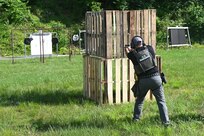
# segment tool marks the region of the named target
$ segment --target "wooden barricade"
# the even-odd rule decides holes
[[[133,70],[132,62],[126,58],[110,59],[106,59],[99,57],[84,55],[84,67],[89,67],[86,69],[84,69],[84,95],[88,98],[92,99],[101,104],[103,103],[107,103],[111,104],[116,103],[122,103],[132,101],[134,100],[133,92],[132,94],[131,90],[132,85],[133,87],[134,81],[134,68]]]
[[[120,103],[133,102],[135,99],[131,90],[132,87],[135,81],[134,69],[132,63],[129,59],[125,58],[110,59],[106,59],[99,57],[87,55],[84,55],[84,67],[88,69],[84,69],[84,96],[93,100],[100,104],[107,103],[111,104],[116,103],[116,104]],[[157,55],[156,59],[158,67],[161,68],[161,57]],[[148,99],[153,99],[152,94],[153,93],[149,92],[146,97]]]
[[[156,50],[156,9],[149,9],[147,10],[129,10],[125,11],[113,10],[108,10],[100,12],[86,12],[86,34],[85,43],[84,66],[84,96],[88,98],[92,99],[101,104],[103,103],[107,103],[111,104],[116,103],[122,103],[134,101],[133,95],[131,91],[131,88],[134,83],[134,70],[131,62],[127,58],[124,51],[124,46],[128,44],[129,46],[132,37],[136,35],[143,37],[145,43],[152,46]],[[157,56],[157,61],[160,66],[160,61]],[[152,98],[151,92],[148,97]]]
[[[156,44],[156,10],[154,9],[149,9],[147,10],[137,10],[123,11],[115,10],[99,12],[87,12],[86,15],[86,39],[85,44],[86,54],[92,55],[96,56],[110,59],[115,58],[122,58],[126,57],[124,53],[124,47],[126,44],[130,44],[131,38],[136,35],[142,36],[144,38],[144,42],[149,45],[152,45],[155,50]]]

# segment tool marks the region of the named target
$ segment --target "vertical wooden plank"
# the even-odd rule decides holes
[[[128,75],[126,74],[128,74],[127,67],[128,69],[127,62],[127,58],[123,58],[122,61],[122,99],[123,103],[128,101],[128,89],[127,91],[128,87],[128,83],[127,79]]]
[[[98,104],[100,101],[100,85],[99,82],[100,84],[99,76],[100,78],[99,71],[99,67],[98,69],[100,62],[99,64],[99,59],[96,59],[96,82],[95,80],[96,84],[96,93],[97,91],[96,96]]]
[[[108,103],[108,84],[107,79],[108,81],[107,77],[108,79],[107,74],[108,76],[107,72],[108,66],[107,68],[108,63],[107,65],[107,59],[105,59],[105,61],[103,63],[103,70],[104,74],[103,72],[104,86],[103,85],[104,89],[104,94],[103,92],[104,100],[103,98],[104,102],[104,103]]]
[[[149,38],[149,45],[152,45],[152,10],[150,8],[148,11],[149,25],[149,34],[148,32]]]
[[[112,11],[112,17],[113,23],[112,21],[113,25],[113,28],[112,33],[113,39],[112,44],[113,42],[113,53],[112,57],[115,58],[116,56],[116,16],[115,11]]]
[[[99,100],[99,104],[103,104],[103,95],[102,84],[103,86],[102,77],[102,72],[103,74],[102,70],[102,66],[103,62],[100,58],[99,60],[99,67],[98,65],[99,74],[98,72],[99,77],[99,81],[98,79],[99,85],[99,98],[100,96]]]
[[[115,58],[116,57],[116,53],[117,49],[116,51],[117,44],[116,39],[116,11],[114,11],[112,12],[113,22],[113,30],[112,35],[113,33],[113,56],[111,57]]]
[[[97,87],[97,70],[96,72],[97,68],[97,60],[98,59],[94,58],[94,79],[93,77],[94,83],[94,91],[93,89],[95,96],[94,95],[96,102],[98,102],[97,95],[97,90],[98,92]]]
[[[88,41],[88,53],[91,54],[92,50],[92,14],[90,14],[89,17],[89,28]]]
[[[87,64],[86,60],[86,56],[84,54],[83,59],[83,96],[87,97],[86,94],[87,89],[86,91],[87,84],[87,65],[85,64]]]
[[[94,99],[94,66],[93,68],[94,64],[94,60],[92,56],[91,59],[91,97],[93,101]],[[93,35],[91,36],[93,37]],[[91,39],[93,40],[93,38]],[[92,53],[93,53],[93,52],[92,51]]]
[[[98,24],[97,19],[97,12],[95,12],[94,17],[94,53],[97,57],[98,55],[98,50],[97,46],[98,48],[97,41],[97,28],[98,30],[97,26],[97,22]]]
[[[93,70],[93,88],[94,100],[97,101],[96,96],[97,91],[96,90],[96,70],[95,72],[96,68],[96,64],[95,61],[96,63],[96,58],[93,57],[93,66],[92,64]]]
[[[130,11],[127,11],[127,40],[126,45],[129,44],[130,44],[130,40],[132,39],[131,35],[130,22]],[[124,49],[124,47],[122,48]],[[124,50],[122,51],[124,52]],[[126,53],[124,53],[124,54],[125,54]]]
[[[92,39],[93,27],[93,21],[92,17],[93,19],[92,14],[91,12],[90,18],[89,22],[90,20],[89,24],[90,22],[90,35],[89,39],[90,37],[89,48],[89,53],[92,54],[92,48],[93,50],[92,44],[93,46],[92,42],[93,43]]]
[[[160,55],[159,58],[160,69],[159,70],[161,74],[162,71],[162,59]]]
[[[98,37],[98,31],[99,27],[98,22],[99,24],[98,19],[98,14],[96,11],[95,16],[95,36],[96,40],[95,38],[96,50],[96,54],[97,56],[101,55],[99,54],[99,50]]]
[[[100,14],[98,11],[97,16],[97,44],[98,56],[100,57],[101,56],[100,45]]]
[[[91,79],[90,75],[91,77],[90,72],[91,74],[90,69],[90,57],[87,57],[87,72],[88,78],[87,76],[88,80],[87,91],[87,95],[89,99],[91,97],[90,93],[91,95],[90,90],[90,86],[91,82],[90,79]]]
[[[128,44],[127,38],[128,36],[128,22],[127,15],[127,11],[123,11],[123,24],[124,28],[123,26],[124,32],[124,44]]]
[[[144,10],[140,10],[140,36],[143,37],[144,37]]]
[[[101,32],[100,34],[101,24],[101,16],[99,12],[97,14],[97,27],[96,25],[97,29],[97,33],[96,31],[97,35],[97,47],[98,53],[97,53],[100,58],[101,54],[101,49],[100,40]]]
[[[100,62],[100,60],[98,59],[96,59],[96,82],[95,80],[96,84],[96,98],[98,103],[100,103],[100,83],[99,85],[100,81],[100,77],[99,72],[100,74],[99,69],[99,67],[98,69]]]
[[[93,21],[92,28],[92,55],[97,55],[96,52],[96,15],[94,12],[92,15],[92,23]]]
[[[100,67],[100,59],[97,59],[97,65],[96,69],[97,73],[96,72],[97,77],[97,81],[96,79],[97,85],[97,102],[100,103],[100,73],[99,69],[100,71],[99,65]]]
[[[91,53],[90,52],[90,50],[91,46],[90,48],[91,41],[90,43],[91,39],[90,41],[91,29],[91,22],[90,24],[91,19],[91,15],[89,14],[88,13],[87,19],[87,23],[86,36],[87,40],[85,41],[87,42],[86,46],[87,50],[87,54]]]
[[[134,67],[131,61],[129,60],[128,59],[129,67],[129,91],[130,95],[129,93],[130,98],[130,102],[133,102],[135,99],[134,95],[131,89],[135,82],[134,75]]]
[[[104,11],[101,13],[102,17],[102,41],[101,39],[102,45],[102,49],[101,47],[102,51],[102,55],[103,53],[102,57],[106,58],[106,45],[107,47],[106,40],[106,14],[105,16],[106,12],[107,11]]]
[[[121,56],[121,43],[120,39],[121,35],[120,36],[121,31],[120,33],[121,29],[120,30],[121,26],[119,25],[121,25],[120,18],[120,12],[118,11],[116,11],[116,46],[117,44],[116,49],[116,58],[120,58]]]
[[[142,36],[141,35],[141,30],[140,17],[140,10],[135,11],[136,13],[136,35]]]
[[[123,13],[121,10],[119,13],[120,27],[120,57],[124,57],[124,51],[123,53],[124,49],[123,46],[124,48],[124,24],[123,26],[124,22],[122,21],[124,21],[123,17]]]
[[[92,23],[93,21],[92,26],[92,55],[96,55],[95,52],[96,47],[94,46],[96,46],[95,41],[95,14],[93,11],[92,16]]]
[[[89,16],[90,18],[90,14],[88,11],[86,14],[86,43],[85,44],[86,54],[90,53],[89,52],[89,34],[90,32],[89,27],[89,23],[88,22],[90,21]]]
[[[90,91],[90,97],[93,101],[93,91],[92,93],[93,87],[93,78],[92,80],[93,75],[92,72],[93,74],[92,60],[91,56],[89,59],[90,63],[89,61],[89,67],[90,73],[89,71],[90,77],[89,76],[90,84],[90,89],[89,87]]]
[[[94,69],[94,73],[93,71],[94,75],[93,79],[94,83],[94,90],[93,88],[94,93],[94,97],[97,103],[98,99],[97,101],[97,73],[96,69],[97,65],[97,58],[94,58],[94,65],[93,63],[94,67],[93,65]]]
[[[93,88],[94,100],[97,101],[97,97],[95,96],[97,96],[97,92],[96,87],[97,80],[96,77],[97,79],[96,70],[96,65],[97,67],[96,62],[96,58],[93,57],[93,66],[92,64],[93,70]]]
[[[130,37],[133,38],[131,37],[135,36],[136,28],[136,17],[135,12],[136,11],[132,10],[130,12]]]
[[[99,26],[99,32],[100,36],[99,37],[100,51],[100,57],[104,57],[104,51],[103,51],[105,47],[103,46],[105,45],[104,42],[104,34],[105,34],[103,29],[104,27],[103,28],[104,24],[104,21],[103,23],[104,18],[103,14],[104,16],[104,12],[100,12],[99,15],[99,23],[100,21]]]
[[[94,63],[94,59],[92,56],[91,61],[91,71],[92,69],[91,73],[92,77],[91,75],[91,82],[92,80],[91,86],[92,86],[91,90],[92,94],[92,99],[95,100],[95,93],[94,86],[95,88],[94,79],[94,67],[95,67]]]
[[[101,66],[102,72],[101,76],[102,74],[102,81],[103,85],[102,83],[102,87],[103,93],[102,91],[103,99],[103,103],[108,103],[108,99],[107,90],[108,90],[107,87],[107,63],[106,59],[103,59],[102,64],[102,68]]]
[[[127,78],[127,73],[128,75],[127,68],[127,58],[123,58],[122,61],[122,89],[123,87],[122,92],[122,102],[124,103],[128,101],[128,97],[127,86],[127,81],[128,83]]]
[[[87,55],[88,53],[88,40],[87,42],[88,36],[88,32],[89,34],[88,27],[88,12],[86,12],[85,20],[86,18],[85,22],[87,23],[85,24],[86,34],[86,38],[85,42],[86,40],[85,47],[85,51]]]
[[[96,100],[96,73],[95,69],[96,65],[95,62],[96,58],[93,57],[93,64],[92,62],[93,66],[92,64],[93,70],[93,95],[95,102]]]
[[[129,44],[128,33],[128,14],[127,16],[128,12],[126,11],[122,11],[123,15],[123,41],[124,39],[123,44],[123,49],[124,51],[124,46],[127,44]],[[123,57],[125,57],[125,53],[123,50]]]
[[[144,37],[143,38],[145,43],[149,45],[149,34],[148,36],[149,32],[149,10],[144,10],[143,13],[144,11],[143,17],[144,15],[143,19],[144,17]]]
[[[94,14],[92,11],[91,20],[91,55],[94,55]]]
[[[88,97],[90,97],[89,93],[90,95],[89,91],[91,90],[89,90],[90,84],[89,80],[90,76],[89,78],[90,74],[89,67],[89,56],[86,56],[86,77],[87,75],[86,80],[86,97],[90,98]]]
[[[155,51],[156,51],[156,9],[152,9],[151,12],[151,22],[152,26],[151,27],[152,31],[151,35],[152,34],[151,38],[152,36],[152,45]]]
[[[112,12],[110,11],[106,11],[106,58],[112,58],[113,47],[112,46]]]
[[[93,74],[92,61],[92,57],[89,58],[90,62],[89,66],[90,72],[90,97],[93,101],[93,91],[92,93],[93,87],[93,78],[92,80],[93,75],[92,72]]]
[[[107,87],[108,101],[109,104],[113,104],[113,82],[112,77],[113,73],[112,72],[112,59],[107,59]]]
[[[116,92],[116,104],[121,103],[121,59],[115,59],[115,65],[116,63],[115,70],[115,74],[116,78],[115,78]]]
[[[98,77],[99,76],[98,73],[98,59],[99,58],[95,59],[95,66],[96,64],[95,69],[95,84],[96,98],[97,102],[99,103],[99,90]]]

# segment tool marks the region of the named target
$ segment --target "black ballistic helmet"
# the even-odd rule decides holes
[[[131,41],[131,48],[135,48],[139,45],[143,45],[143,39],[139,36],[134,36]]]

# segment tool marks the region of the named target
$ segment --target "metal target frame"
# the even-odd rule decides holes
[[[191,41],[189,31],[189,27],[167,27],[167,48],[172,47],[188,46],[192,47],[191,46]]]
[[[57,32],[53,32],[56,30],[56,31],[58,30],[65,29],[66,33],[67,36],[68,34],[68,32],[66,28],[64,27],[55,27],[51,28],[16,28],[11,30],[10,37],[11,38],[10,43],[12,50],[12,57],[11,57],[13,65],[15,62],[15,58],[17,58],[13,55],[15,54],[14,49],[16,37],[15,39],[15,33],[16,31],[20,31],[24,33],[24,40],[29,38],[28,35],[33,34],[31,33],[42,31],[42,35],[45,32],[49,31],[53,31],[51,33],[55,35],[52,35],[52,39],[55,38],[59,38],[59,34],[58,36]],[[40,58],[40,62],[44,63],[45,55],[42,50],[41,52],[40,50],[40,55],[38,57]],[[26,55],[27,50],[26,52],[26,46],[28,46],[24,43],[25,41],[23,42],[24,46],[24,58],[25,58],[29,57]],[[59,52],[59,46],[57,42],[56,44],[56,52],[57,56]],[[44,48],[43,45],[43,41],[40,46],[42,46],[42,48]],[[40,48],[41,50],[41,47]]]

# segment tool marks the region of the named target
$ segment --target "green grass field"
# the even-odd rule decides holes
[[[157,50],[157,54],[162,55],[163,70],[167,77],[168,83],[164,85],[167,104],[172,125],[167,128],[161,125],[157,105],[155,101],[146,101],[144,105],[143,116],[140,122],[135,123],[131,121],[134,103],[130,103],[117,105],[104,105],[100,106],[95,104],[95,102],[85,99],[82,94],[83,82],[83,61],[82,56],[74,56],[71,61],[66,57],[60,57],[46,58],[44,64],[40,63],[39,59],[23,59],[15,60],[15,64],[11,64],[10,60],[0,60],[0,135],[5,136],[70,136],[74,135],[77,136],[93,136],[97,135],[106,136],[148,136],[158,136],[162,135],[177,136],[197,136],[204,135],[204,50],[204,46],[199,47],[185,48],[166,50]]]

